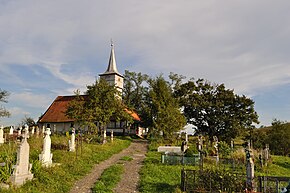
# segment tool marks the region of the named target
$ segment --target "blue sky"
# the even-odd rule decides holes
[[[84,91],[87,85],[92,84],[100,73],[104,72],[108,63],[110,48],[110,38],[114,40],[118,70],[122,73],[126,70],[146,73],[154,77],[162,72],[165,76],[171,72],[181,74],[187,77],[204,78],[217,83],[225,83],[227,88],[234,89],[237,94],[244,94],[253,99],[262,125],[269,125],[274,118],[289,122],[290,114],[290,105],[289,101],[290,89],[290,48],[290,27],[289,23],[290,13],[290,1],[279,1],[259,0],[255,1],[245,0],[230,1],[222,0],[195,1],[157,0],[138,1],[130,0],[119,1],[115,0],[99,1],[83,0],[60,0],[56,1],[38,0],[0,0],[0,88],[11,92],[7,104],[3,104],[13,115],[9,118],[0,118],[0,124],[7,125],[18,125],[25,115],[37,119],[47,108],[58,95],[71,95],[76,88]]]

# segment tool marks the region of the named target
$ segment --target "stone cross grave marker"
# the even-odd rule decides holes
[[[44,137],[45,133],[45,126],[43,124],[42,129],[42,134]]]
[[[13,126],[11,126],[9,131],[9,135],[13,135],[14,130]]]
[[[216,162],[218,165],[219,159],[219,155],[218,144],[219,142],[217,136],[213,136],[213,141],[214,139],[213,143],[214,149],[215,147],[216,158]]]
[[[111,131],[111,142],[113,142],[114,134],[113,136],[113,131]]]
[[[30,180],[33,178],[33,174],[31,172],[32,164],[29,163],[29,152],[30,148],[28,142],[27,143],[27,138],[25,135],[24,138],[20,144],[17,151],[17,160],[12,176],[10,177],[11,183],[17,186],[21,185],[25,183],[25,181]]]
[[[105,144],[107,142],[106,137],[107,137],[106,134],[106,129],[104,129],[103,138],[103,144]]]
[[[22,128],[20,126],[18,129],[18,136],[22,136],[21,135]]]
[[[27,124],[25,124],[24,129],[24,134],[28,139],[29,137],[29,128]]]
[[[254,177],[254,163],[252,158],[252,154],[251,154],[252,152],[250,148],[250,144],[245,150],[246,156],[247,165],[246,166],[246,174],[247,180],[246,178],[247,187],[251,189],[252,191],[254,187],[253,181]]]
[[[43,166],[50,166],[52,163],[52,158],[53,154],[51,152],[51,140],[50,136],[51,132],[50,133],[50,128],[47,128],[45,132],[45,136],[43,146],[43,150],[41,154],[39,154],[39,159]]]
[[[3,144],[4,142],[4,129],[3,124],[0,128],[0,144]]]
[[[72,130],[71,140],[69,140],[69,151],[74,152],[75,150],[75,130],[73,127]]]
[[[34,135],[35,131],[35,126],[32,126],[31,134]]]
[[[37,127],[36,125],[36,136],[38,137],[40,132],[39,129],[38,125]]]

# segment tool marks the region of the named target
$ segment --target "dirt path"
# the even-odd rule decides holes
[[[138,172],[142,165],[142,162],[145,157],[145,153],[147,152],[147,145],[146,141],[140,140],[134,140],[128,148],[123,150],[119,153],[114,155],[110,158],[94,166],[91,172],[83,178],[75,183],[74,187],[71,189],[70,193],[92,193],[91,189],[102,173],[105,169],[118,162],[120,162],[120,158],[125,156],[129,156],[133,158],[133,160],[124,162],[124,173],[120,182],[116,187],[115,192],[125,192],[129,193],[137,192],[137,188],[138,184],[139,176]]]

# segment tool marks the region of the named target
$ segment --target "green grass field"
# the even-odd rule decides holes
[[[139,188],[141,193],[170,193],[174,192],[177,193],[182,191],[180,189],[181,171],[184,166],[187,169],[198,169],[198,166],[167,165],[161,163],[161,154],[156,151],[156,144],[153,144],[149,149],[144,165],[141,170],[141,180]],[[263,175],[272,176],[283,176],[290,177],[290,157],[276,156],[271,155],[271,161],[267,167],[262,168],[258,168],[255,172],[255,176]],[[216,168],[215,163],[213,162],[211,163],[205,163],[204,166],[206,168]],[[219,165],[220,168],[230,169],[231,165]],[[236,167],[241,170],[245,169],[244,164],[240,167]],[[245,171],[240,171],[241,173],[245,173]]]
[[[54,193],[69,192],[75,182],[89,172],[95,164],[107,159],[114,154],[119,152],[130,145],[131,141],[128,139],[115,138],[114,142],[102,145],[98,144],[88,144],[83,142],[82,149],[79,145],[77,152],[68,152],[67,145],[68,138],[64,136],[51,136],[52,143],[53,163],[60,163],[56,166],[47,168],[41,166],[38,160],[38,156],[42,150],[42,138],[30,138],[28,141],[30,145],[30,162],[33,163],[33,167],[32,171],[35,178],[19,188],[14,187],[8,190],[1,189],[0,192],[7,193],[26,193],[30,192],[37,193]],[[2,150],[8,147],[8,143],[0,147],[1,155],[4,154]],[[16,145],[13,145],[14,151],[16,153]],[[4,160],[0,160],[1,163]]]

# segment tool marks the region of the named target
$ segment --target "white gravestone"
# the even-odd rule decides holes
[[[113,131],[111,131],[111,142],[113,142],[114,134],[113,136]]]
[[[36,134],[37,138],[39,134],[40,133],[39,128],[40,127],[36,126]]]
[[[45,126],[42,127],[42,133],[44,137],[45,134]]]
[[[28,139],[29,137],[29,128],[27,124],[25,124],[24,130],[24,134]]]
[[[50,133],[50,128],[47,128],[45,132],[45,136],[44,140],[43,149],[42,153],[39,155],[39,159],[43,166],[50,166],[52,163],[52,158],[53,154],[51,152],[51,140],[50,136],[51,132]]]
[[[103,144],[105,144],[107,142],[106,137],[107,137],[106,134],[106,129],[104,129],[103,138]]]
[[[14,130],[13,126],[11,126],[9,131],[9,135],[13,135]]]
[[[158,148],[158,152],[162,152],[173,153],[181,153],[182,151],[181,152],[181,147],[179,146],[159,146]]]
[[[75,150],[75,130],[73,127],[72,131],[71,140],[69,140],[69,151],[74,152]]]
[[[254,163],[252,158],[251,151],[250,147],[249,147],[245,149],[246,153],[246,161],[247,159],[246,171],[247,181],[246,179],[247,184],[247,188],[248,187],[252,190],[254,187],[253,181],[254,177]]]
[[[217,136],[213,136],[214,144],[215,151],[216,157],[216,161],[217,165],[219,161],[219,155],[218,146],[218,142],[219,144]]]
[[[18,129],[18,136],[22,135],[21,134],[21,132],[22,128],[20,126]]]
[[[12,183],[13,184],[17,186],[21,185],[25,183],[25,181],[30,180],[33,178],[33,174],[31,172],[32,164],[29,163],[29,149],[30,149],[26,136],[25,136],[18,148],[17,153],[17,161],[12,175],[10,179]]]
[[[3,132],[4,127],[2,125],[0,128],[0,144],[3,144],[4,142],[4,137],[3,139],[4,134],[4,130]]]
[[[33,126],[31,132],[32,135],[34,135],[35,131],[35,126]]]

